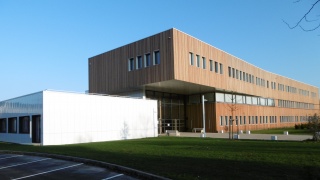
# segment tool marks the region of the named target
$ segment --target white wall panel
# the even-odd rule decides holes
[[[43,145],[69,144],[78,143],[93,142],[115,140],[140,138],[157,136],[157,103],[153,100],[147,100],[94,95],[67,93],[48,91],[44,91],[44,104]]]

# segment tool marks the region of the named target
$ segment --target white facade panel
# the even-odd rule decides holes
[[[43,145],[71,144],[114,140],[142,138],[157,136],[157,103],[153,100],[147,100],[126,98],[80,94],[67,93],[48,91],[43,91],[44,100],[43,115],[44,120],[43,125]]]

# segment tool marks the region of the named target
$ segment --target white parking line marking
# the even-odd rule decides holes
[[[117,175],[103,179],[101,180],[109,180],[123,175],[124,174],[119,174]]]
[[[44,174],[52,172],[61,170],[66,169],[77,166],[81,165],[84,163],[79,163],[81,164],[78,164],[62,168],[52,170],[36,174],[22,177],[14,179],[12,180],[17,180],[26,178],[35,176]]]
[[[47,160],[52,158],[46,158],[44,159],[38,160],[24,163],[22,163],[14,165],[4,167],[0,167],[0,171],[2,169],[4,169],[17,166],[28,164],[42,161]]]
[[[0,158],[0,160],[4,159],[8,159],[11,158],[23,156],[24,155],[16,155],[18,156],[13,156],[2,158]]]

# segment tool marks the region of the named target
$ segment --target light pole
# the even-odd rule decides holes
[[[204,103],[205,99],[204,100],[204,95],[202,95],[202,105],[203,119],[203,136],[201,137],[205,138],[206,137],[205,122],[205,107]]]

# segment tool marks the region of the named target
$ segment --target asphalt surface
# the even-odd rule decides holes
[[[11,180],[26,179],[31,180],[50,179],[54,180],[71,179],[75,179],[80,180],[84,179],[101,180],[135,180],[136,178],[123,174],[111,171],[105,168],[87,165],[83,163],[79,162],[69,161],[47,157],[32,156],[28,155],[18,154],[4,154],[0,153],[0,179],[2,180],[13,179]]]

